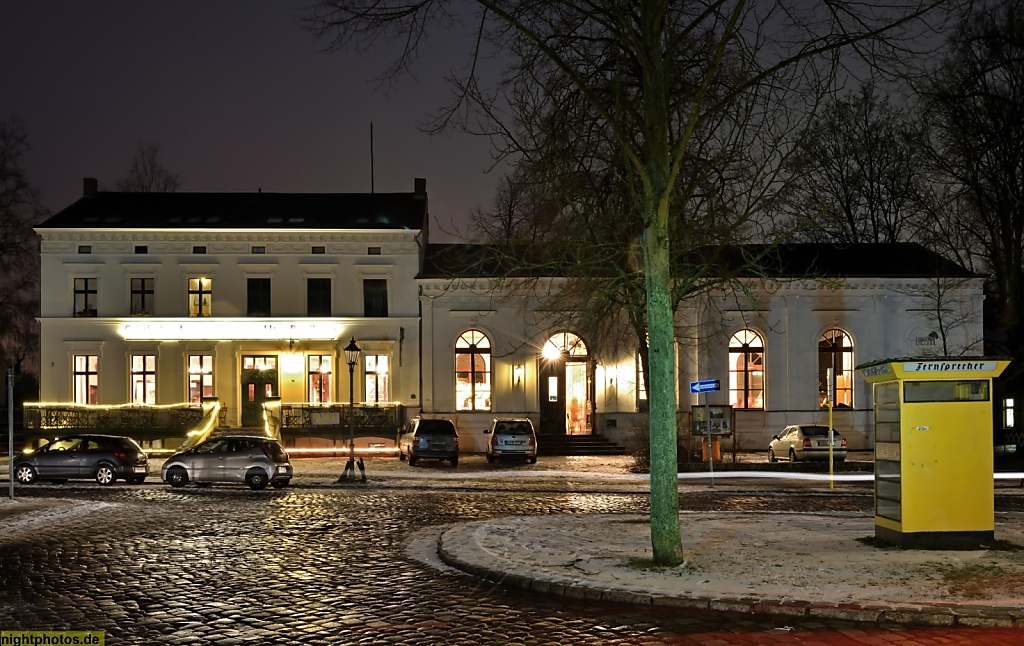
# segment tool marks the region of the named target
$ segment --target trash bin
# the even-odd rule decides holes
[[[719,436],[713,436],[711,439],[711,453],[713,461],[721,461],[720,440]],[[708,461],[708,439],[706,436],[701,438],[702,454],[702,461]]]

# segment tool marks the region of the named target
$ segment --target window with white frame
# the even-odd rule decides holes
[[[317,404],[328,403],[332,402],[332,373],[333,359],[331,355],[307,355],[307,364],[308,402]]]
[[[455,366],[456,376],[455,393],[457,410],[480,410],[485,411],[491,409],[491,346],[488,337],[480,330],[468,330],[459,337],[455,345]]]
[[[97,295],[98,291],[97,286],[98,282],[98,278],[74,278],[74,315],[80,317],[95,317],[97,314]]]
[[[188,278],[188,309],[190,317],[207,317],[212,315],[212,279],[208,278]]]
[[[389,401],[389,359],[388,355],[368,354],[364,357],[365,391],[365,401],[369,403],[383,403]]]
[[[842,329],[830,329],[823,334],[819,341],[818,352],[818,394],[820,407],[826,407],[831,399],[833,407],[853,408],[853,379],[854,359],[852,338]]]
[[[1007,429],[1014,428],[1014,398],[1005,398],[1003,404],[1003,427]]]
[[[130,278],[130,313],[133,315],[143,315],[152,314],[154,302],[155,282],[155,278]]]
[[[201,403],[203,397],[214,397],[213,355],[188,355],[188,395],[190,403]]]
[[[136,404],[146,404],[151,405],[156,404],[156,354],[133,354],[130,358],[131,371],[130,375],[131,403]]]
[[[761,336],[755,330],[745,329],[733,334],[729,346],[729,391],[730,403],[734,408],[747,409],[764,409],[764,344]]]
[[[98,404],[98,355],[73,355],[73,401],[77,404]]]
[[[636,400],[637,410],[641,412],[649,410],[649,403],[647,393],[646,380],[644,374],[644,367],[642,353],[638,350],[636,354]]]

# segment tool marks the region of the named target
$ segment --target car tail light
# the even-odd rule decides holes
[[[459,440],[457,436],[456,436],[454,437],[453,438],[453,447],[458,447],[459,445]]]
[[[804,439],[802,444],[803,448],[810,448],[812,445],[810,439]]]
[[[114,453],[115,457],[116,457],[122,461],[127,462],[128,460],[128,455],[126,451],[120,450],[115,450]]]
[[[528,442],[528,446],[535,446],[536,443],[534,438],[532,437],[531,437]]]
[[[847,446],[847,441],[845,438],[841,438],[841,448],[846,448]]]
[[[491,441],[490,442],[491,446],[495,447],[499,445],[498,439],[496,435],[492,435]]]

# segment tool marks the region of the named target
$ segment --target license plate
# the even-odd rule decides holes
[[[524,444],[524,442],[520,441],[506,441],[505,443],[506,445],[517,446]]]
[[[818,446],[823,446],[825,447],[829,446],[829,442],[827,441],[819,441],[818,444]]]
[[[147,471],[147,467],[145,466],[134,466],[133,468],[133,472],[138,473],[146,473]]]

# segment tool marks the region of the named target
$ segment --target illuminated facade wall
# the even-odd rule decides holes
[[[528,417],[549,432],[601,434],[628,445],[647,407],[637,348],[599,348],[582,330],[553,327],[533,299],[495,291],[485,278],[455,285],[444,269],[428,272],[425,193],[418,220],[391,219],[372,196],[360,198],[366,210],[339,216],[329,209],[314,228],[297,216],[313,196],[294,195],[279,212],[226,227],[198,193],[189,198],[212,213],[190,224],[189,211],[173,216],[176,226],[154,227],[141,209],[109,220],[85,198],[36,229],[41,239],[41,401],[105,404],[194,402],[215,395],[226,409],[228,426],[247,426],[247,403],[269,394],[291,403],[348,402],[350,382],[343,349],[353,337],[363,351],[353,384],[355,402],[401,403],[408,417],[420,413],[451,417],[459,427],[463,451],[483,451],[484,431],[493,416]],[[832,373],[822,358],[839,367],[835,380],[835,425],[854,449],[870,447],[870,391],[851,366],[888,357],[934,355],[943,353],[980,352],[982,279],[975,276],[938,289],[928,278],[857,277],[819,282],[794,280],[771,285],[750,282],[748,296],[720,295],[678,311],[677,396],[682,424],[691,406],[705,401],[689,394],[690,381],[719,379],[723,390],[708,395],[709,404],[734,404],[739,449],[765,450],[772,434],[791,423],[827,421],[823,403]],[[153,196],[125,200],[162,200]]]
[[[105,228],[99,219],[96,225],[59,226],[45,223],[36,229],[41,239],[41,401],[111,404],[138,402],[164,404],[193,401],[213,394],[227,409],[227,425],[247,425],[243,417],[250,394],[279,396],[286,402],[349,402],[349,376],[343,348],[353,336],[371,363],[355,366],[354,400],[399,403],[415,411],[419,406],[417,273],[420,229],[352,228],[334,230],[287,225],[280,225],[248,228]],[[273,384],[245,377],[249,373],[271,375]]]

